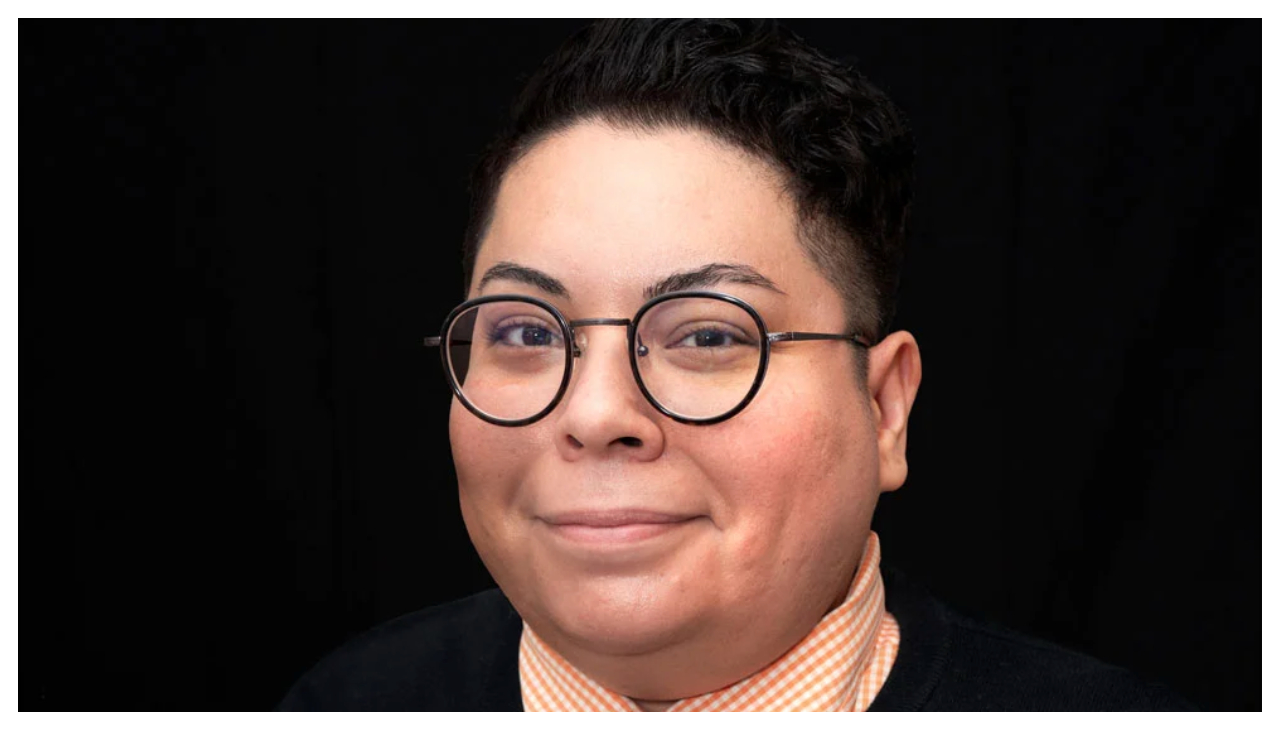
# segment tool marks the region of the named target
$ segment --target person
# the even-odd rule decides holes
[[[759,710],[1180,709],[1186,706],[1165,689],[1084,656],[958,614],[900,575],[880,570],[881,545],[870,524],[879,497],[907,480],[907,423],[923,375],[919,346],[911,333],[890,329],[912,195],[913,142],[904,114],[856,71],[831,61],[776,24],[712,21],[606,21],[584,28],[543,64],[516,101],[512,124],[487,151],[475,171],[463,262],[467,297],[433,338],[454,395],[450,432],[464,524],[499,589],[396,619],[343,646],[300,679],[280,704],[282,710]]]

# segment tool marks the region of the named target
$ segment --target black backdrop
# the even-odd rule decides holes
[[[445,430],[449,397],[434,353],[418,345],[461,297],[459,254],[466,172],[526,73],[580,22],[20,23],[20,206],[25,288],[21,396],[20,708],[269,708],[304,668],[348,636],[386,618],[490,585],[461,525]],[[1261,22],[792,22],[791,26],[829,54],[852,58],[908,112],[919,142],[918,197],[897,322],[920,338],[926,373],[911,423],[911,478],[876,515],[887,558],[955,605],[1138,670],[1210,709],[1261,707],[1259,431]]]

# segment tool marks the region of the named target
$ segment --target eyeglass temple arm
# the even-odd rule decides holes
[[[872,345],[868,339],[858,334],[843,335],[805,332],[778,332],[767,334],[768,340],[772,343],[792,341],[839,340],[846,340],[865,348],[870,348]]]
[[[442,343],[442,338],[439,336],[432,336],[430,337],[425,337],[423,341],[424,346],[429,347],[440,346]],[[472,343],[472,340],[466,340],[457,339],[452,340],[453,344],[462,344],[466,345]]]

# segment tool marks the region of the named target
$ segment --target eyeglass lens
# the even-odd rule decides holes
[[[652,398],[672,413],[690,419],[713,419],[734,409],[749,395],[761,365],[762,332],[750,312],[732,303],[712,298],[689,297],[665,300],[647,309],[636,326],[635,359],[641,382]],[[512,421],[533,417],[548,408],[557,396],[571,356],[567,335],[554,313],[537,304],[513,301],[496,301],[479,304],[458,315],[446,336],[450,368],[464,398],[475,408],[497,420]]]

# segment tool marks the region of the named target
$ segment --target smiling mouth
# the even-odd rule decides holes
[[[695,516],[664,513],[645,510],[611,510],[607,511],[585,511],[561,513],[541,518],[553,534],[572,542],[598,546],[621,545],[639,542],[675,532],[699,518]]]

